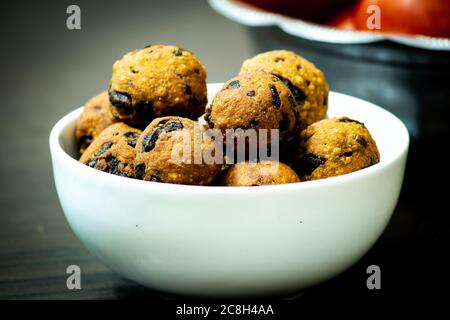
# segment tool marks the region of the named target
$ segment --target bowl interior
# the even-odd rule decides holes
[[[400,120],[387,111],[373,104],[366,101],[343,94],[335,92],[330,92],[329,101],[328,117],[335,117],[346,116],[364,123],[372,135],[378,146],[381,156],[381,160],[379,164],[363,170],[372,170],[373,167],[379,167],[391,162],[407,150],[409,143],[409,136],[406,128]],[[67,154],[72,158],[77,160],[79,156],[74,135],[76,119],[82,111],[82,106],[61,119],[52,131],[52,135],[57,141],[57,145]],[[223,84],[219,83],[208,84],[208,101],[211,101],[214,96]]]
[[[83,106],[71,112],[68,116],[72,117],[72,121],[67,122],[67,125],[61,129],[61,135],[60,133],[59,143],[62,149],[71,157],[78,160],[80,155],[79,156],[78,148],[75,137],[76,120],[83,110]]]

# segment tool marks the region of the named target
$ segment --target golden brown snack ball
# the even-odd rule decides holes
[[[300,180],[295,171],[288,166],[280,162],[264,161],[256,163],[250,162],[242,162],[232,165],[225,174],[220,183],[225,186],[258,186],[265,185],[282,184],[300,182]]]
[[[143,180],[178,184],[197,185],[210,185],[220,172],[222,166],[223,158],[218,161],[205,161],[203,157],[205,150],[212,150],[216,147],[213,141],[209,136],[204,135],[200,125],[190,119],[178,117],[161,117],[153,120],[150,124],[143,132],[137,143],[135,151],[136,155],[135,162],[135,178]],[[201,142],[194,143],[194,138]]]
[[[81,162],[95,169],[121,176],[134,177],[134,151],[138,137],[140,136],[141,132],[140,130],[133,128],[123,123],[119,122],[111,125],[101,132],[101,133],[84,152],[80,159]]]
[[[169,115],[196,118],[203,113],[207,102],[206,71],[204,67],[191,52],[175,46],[157,45],[152,45],[139,50],[132,51],[125,55],[113,65],[109,91],[109,96],[112,106],[112,112],[115,117],[131,125],[144,128],[155,118]]]
[[[324,119],[328,108],[328,98],[329,88],[323,72],[312,63],[291,51],[283,50],[276,50],[259,54],[245,61],[241,68],[241,72],[246,72],[254,70],[261,70],[275,75],[281,79],[289,88],[293,94],[297,104],[301,122],[300,125],[302,129],[317,121]]]
[[[117,121],[112,115],[110,109],[110,104],[107,91],[104,91],[95,96],[85,103],[83,111],[76,122],[76,139],[79,149],[81,155],[85,150],[100,133],[107,127]]]
[[[298,115],[294,98],[285,85],[276,77],[270,74],[260,71],[243,73],[225,83],[221,90],[215,96],[211,104],[206,110],[205,115],[205,119],[210,128],[221,130],[223,133],[227,129],[279,129],[280,147],[291,142],[298,127]]]
[[[380,155],[376,143],[368,130],[363,123],[357,121],[346,117],[336,118],[322,120],[311,125],[300,133],[300,143],[295,162],[294,167],[302,180],[314,180],[337,176],[356,171],[374,165],[380,161]]]

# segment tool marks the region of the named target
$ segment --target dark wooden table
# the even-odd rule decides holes
[[[82,11],[82,30],[70,31],[66,28],[66,9],[70,2],[49,4],[19,1],[5,5],[1,22],[1,107],[0,112],[2,147],[0,162],[0,299],[118,299],[143,298],[157,301],[168,297],[135,284],[111,272],[94,258],[73,234],[66,221],[58,201],[53,181],[47,140],[51,126],[61,117],[107,86],[113,62],[128,50],[141,47],[149,43],[172,43],[191,49],[208,68],[208,82],[221,82],[233,76],[244,59],[257,53],[261,48],[250,31],[214,13],[205,2],[191,0],[165,2],[139,1],[130,3],[126,1],[99,2],[77,1]],[[308,290],[299,297],[289,300],[294,306],[305,301],[321,301],[325,298],[345,301],[357,297],[370,301],[383,297],[382,301],[404,297],[426,297],[437,300],[439,288],[448,288],[448,249],[449,225],[446,188],[438,185],[446,178],[446,156],[439,151],[448,136],[415,142],[410,156],[408,173],[401,199],[387,230],[366,256],[345,273],[324,284]],[[382,273],[382,290],[369,292],[366,287],[366,267],[372,264],[380,265]],[[82,289],[70,291],[66,287],[66,267],[73,264],[80,265],[82,272]],[[325,64],[324,70],[329,75],[331,88],[338,87],[345,92],[359,84],[348,80]],[[312,50],[307,52],[309,58],[321,65],[321,56]],[[269,41],[266,46],[277,47]]]

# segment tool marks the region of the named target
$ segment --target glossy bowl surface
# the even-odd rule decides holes
[[[381,155],[381,163],[347,175],[321,180],[282,185],[255,187],[210,187],[179,185],[141,181],[117,176],[98,171],[81,164],[74,157],[76,150],[74,135],[75,121],[81,112],[80,108],[63,117],[53,128],[50,135],[50,145],[54,176],[58,195],[65,215],[73,231],[94,255],[115,272],[140,284],[161,291],[180,294],[215,297],[253,296],[291,293],[324,281],[342,272],[361,258],[381,235],[394,211],[402,184],[409,142],[408,132],[402,122],[390,113],[368,102],[331,91],[329,99],[329,116],[347,116],[364,122],[376,141]],[[210,99],[222,84],[208,84]]]

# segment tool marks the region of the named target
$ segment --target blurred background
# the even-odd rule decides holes
[[[168,297],[136,285],[115,275],[93,258],[75,237],[66,222],[58,202],[53,182],[48,144],[48,135],[53,124],[64,115],[107,87],[111,74],[111,65],[126,52],[150,44],[174,44],[192,51],[208,70],[208,82],[224,82],[237,73],[243,60],[263,51],[278,49],[292,50],[310,60],[325,72],[331,90],[350,94],[383,106],[401,118],[408,127],[412,140],[405,182],[400,201],[389,227],[372,250],[358,263],[342,275],[291,300],[293,304],[319,300],[325,297],[376,299],[386,300],[399,295],[431,295],[450,282],[444,276],[447,271],[448,242],[450,233],[445,182],[449,175],[445,162],[450,129],[448,122],[450,111],[450,51],[417,48],[388,41],[355,44],[314,41],[290,35],[275,26],[251,27],[234,22],[211,8],[207,1],[190,0],[140,1],[81,1],[31,2],[21,0],[2,4],[0,65],[2,93],[0,115],[2,150],[0,161],[0,299],[78,299],[141,298],[164,299]],[[382,271],[382,291],[370,293],[365,287],[366,269],[369,264],[378,264]],[[69,291],[66,287],[66,267],[72,264],[80,265],[82,272],[82,290]],[[81,30],[67,30],[67,6],[75,4],[81,8]],[[337,26],[334,17],[342,19],[342,8],[333,6],[327,12],[327,20],[319,19],[321,23]],[[306,1],[279,1],[289,5],[310,7]],[[443,0],[438,12],[442,14],[450,8],[450,2]],[[445,24],[438,35],[448,35]],[[329,5],[332,1],[316,1],[318,5]],[[316,19],[299,14],[294,18]],[[347,24],[338,26],[348,29]]]

